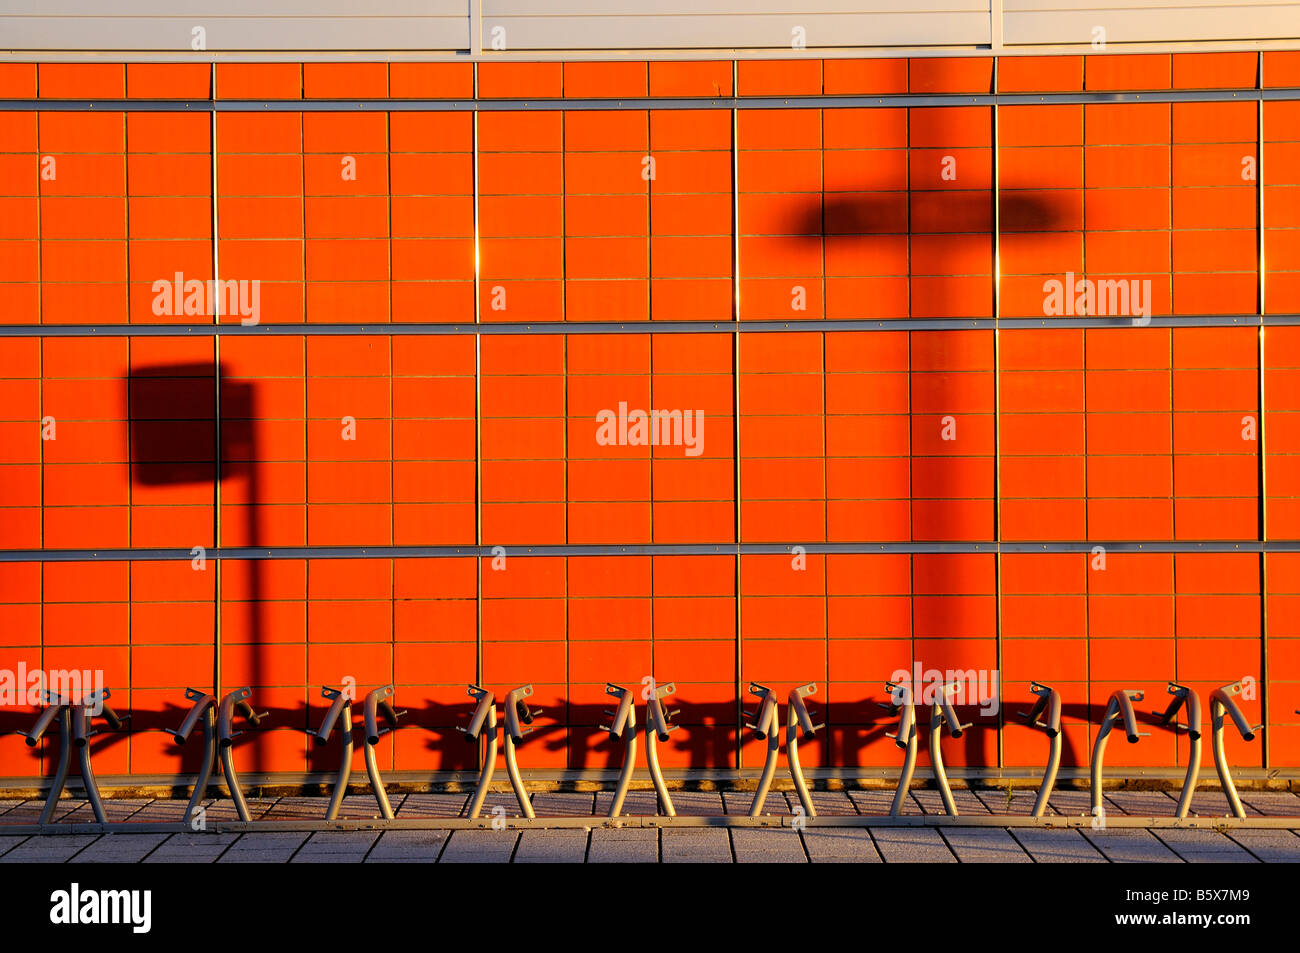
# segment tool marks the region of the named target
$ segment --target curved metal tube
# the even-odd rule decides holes
[[[392,819],[394,815],[380,771],[374,745],[385,732],[396,727],[400,713],[395,710],[389,700],[395,695],[392,684],[371,690],[366,696],[363,705],[365,733],[363,749],[367,774],[382,817]],[[384,731],[379,728],[378,718],[381,713],[390,727]]]
[[[1102,812],[1102,791],[1104,755],[1108,740],[1116,719],[1123,718],[1127,740],[1135,744],[1142,735],[1137,731],[1136,718],[1132,702],[1144,700],[1144,692],[1137,690],[1116,690],[1111,696],[1100,724],[1093,750],[1090,777],[1091,816],[1098,817]]]
[[[97,822],[103,824],[108,822],[91,764],[89,743],[88,739],[93,732],[89,731],[90,716],[84,705],[73,705],[71,709],[73,743],[78,752],[79,766],[84,788]]]
[[[767,739],[768,745],[765,763],[749,813],[750,818],[760,816],[775,772],[780,746],[780,729],[778,717],[776,696],[771,690],[751,681],[749,691],[763,700],[754,722],[748,726],[753,729],[758,739]]]
[[[330,735],[341,717],[340,738],[340,765],[325,815],[326,820],[337,819],[350,777],[354,743],[351,712],[352,701],[344,692],[322,686],[321,696],[332,701],[315,736],[317,744],[327,744]]]
[[[1230,716],[1242,738],[1248,742],[1254,740],[1255,732],[1263,726],[1251,726],[1232,697],[1241,693],[1241,683],[1238,681],[1212,691],[1210,697],[1210,712],[1212,735],[1212,747],[1216,768],[1223,791],[1235,817],[1244,818],[1246,814],[1235,787],[1227,760],[1223,739],[1224,717],[1225,712]]]
[[[40,729],[42,735],[55,716],[59,718],[61,739],[59,759],[54,778],[40,817],[39,823],[43,825],[49,823],[52,819],[55,807],[65,786],[70,765],[71,751],[72,718],[69,706],[59,705],[45,709],[38,724],[44,722]],[[29,738],[28,744],[36,744]]]
[[[30,732],[22,733],[28,747],[35,747],[39,744],[47,730],[63,709],[68,706],[51,704],[44,709]]]
[[[666,816],[675,817],[676,813],[662,774],[658,759],[657,744],[668,740],[671,731],[675,730],[678,726],[669,724],[671,713],[666,712],[661,700],[675,692],[675,685],[670,683],[664,686],[656,687],[649,700],[645,729],[647,762],[658,798],[660,809]]]
[[[485,689],[472,685],[468,688],[467,693],[478,700],[468,729],[460,729],[465,733],[467,743],[477,743],[482,733],[487,730],[487,749],[473,795],[468,806],[468,818],[478,818],[495,770],[498,743],[497,736],[497,716],[495,698]]]
[[[958,810],[947,777],[941,750],[942,729],[947,726],[951,737],[960,738],[964,729],[971,726],[961,724],[951,703],[951,696],[961,689],[961,683],[955,682],[937,687],[937,695],[931,706],[929,738],[929,754],[936,783],[939,788],[946,813],[950,816],[958,816]]]
[[[531,711],[523,701],[534,692],[531,684],[511,690],[506,697],[505,759],[510,782],[524,817],[532,819],[535,815],[522,780],[516,759],[515,746],[520,743],[529,729],[524,729],[520,724],[530,724],[538,712]]]
[[[893,713],[899,713],[900,719],[897,731],[885,735],[895,739],[896,746],[905,750],[905,758],[889,813],[890,816],[900,816],[914,775],[917,756],[917,729],[915,723],[914,701],[910,687],[905,685],[887,682],[884,689],[890,694],[891,703],[881,705]]]
[[[251,820],[247,805],[233,760],[233,740],[241,733],[233,731],[233,717],[237,711],[252,725],[257,726],[268,713],[255,713],[248,700],[251,696],[251,688],[246,686],[230,692],[223,697],[218,709],[217,725],[218,743],[224,776],[239,818],[242,822]]]
[[[1178,711],[1185,706],[1189,741],[1188,765],[1175,816],[1181,819],[1188,817],[1191,802],[1199,777],[1201,758],[1201,704],[1199,696],[1194,690],[1170,681],[1166,689],[1172,697],[1169,705],[1163,713],[1155,713],[1160,717],[1162,726],[1177,729],[1181,728],[1175,720]]]
[[[816,692],[816,683],[810,683],[791,690],[788,697],[786,744],[789,770],[806,818],[813,818],[817,816],[802,770],[798,755],[799,734],[808,741],[814,739],[820,726],[813,724],[812,718],[802,699]]]
[[[607,683],[605,693],[619,697],[619,706],[615,712],[605,712],[614,719],[610,727],[601,726],[616,740],[625,739],[623,762],[608,816],[617,817],[621,814],[632,775],[635,768],[637,735],[633,694],[622,687]]]
[[[1049,754],[1042,782],[1031,813],[1032,817],[1043,817],[1058,774],[1061,755],[1062,741],[1060,728],[1061,704],[1059,691],[1035,681],[1031,685],[1031,692],[1037,697],[1029,713],[1021,713],[1028,721],[1031,726],[1042,728],[1049,738]],[[1039,719],[1045,710],[1048,716],[1045,722]]]
[[[215,762],[216,734],[215,718],[217,702],[213,696],[188,687],[185,693],[187,699],[194,702],[178,730],[167,730],[173,737],[177,745],[184,745],[201,717],[205,734],[201,767],[182,819],[182,823],[189,823],[196,808],[206,794]]]

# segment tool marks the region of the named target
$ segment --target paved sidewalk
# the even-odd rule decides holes
[[[0,801],[0,863],[143,863],[482,862],[786,862],[1095,863],[1118,862],[1300,862],[1300,830],[1257,830],[969,828],[611,828],[531,830],[423,830],[223,833],[135,833],[48,835],[4,834],[4,824],[33,823],[40,815],[39,801]],[[536,793],[531,800],[538,816],[591,816],[597,825],[608,809],[610,793]],[[815,805],[822,816],[885,814],[892,794],[885,791],[814,792]],[[411,794],[392,797],[398,818],[458,817],[468,800],[465,794]],[[180,800],[108,799],[104,805],[112,821],[178,821],[185,806]],[[747,814],[749,793],[682,792],[672,794],[679,815]],[[1115,792],[1106,796],[1109,814],[1171,817],[1177,800],[1165,792]],[[1027,813],[1026,795],[964,790],[953,792],[964,815]],[[287,797],[249,800],[252,816],[263,819],[320,818],[326,803],[323,798]],[[1295,816],[1300,829],[1300,796],[1284,792],[1242,792],[1248,813]],[[1067,790],[1052,796],[1052,813],[1079,815],[1088,811],[1088,792]],[[942,814],[938,793],[922,790],[911,793],[907,814]],[[366,795],[345,798],[342,817],[373,818],[375,802]],[[1198,794],[1193,809],[1205,816],[1222,816],[1228,808],[1220,793]],[[624,810],[630,814],[654,813],[653,791],[631,791]],[[87,802],[67,799],[57,821],[93,821]],[[792,792],[772,792],[767,807],[772,814],[791,814],[798,803]],[[520,815],[510,792],[493,792],[483,813],[500,806],[508,817]],[[231,801],[207,801],[208,819],[235,820]]]

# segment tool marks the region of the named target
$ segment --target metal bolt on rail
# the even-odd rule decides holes
[[[1148,735],[1138,731],[1133,703],[1144,700],[1144,692],[1140,690],[1116,690],[1110,697],[1097,734],[1092,755],[1090,787],[1092,816],[1097,817],[1103,813],[1102,798],[1103,764],[1105,750],[1116,719],[1123,719],[1126,737],[1129,743],[1137,743],[1139,738]]]
[[[375,747],[380,737],[396,728],[398,720],[406,711],[397,711],[393,704],[394,686],[390,684],[371,690],[366,696],[363,704],[364,726],[364,755],[366,768],[373,792],[383,818],[392,819],[394,815],[379,768]],[[389,727],[381,729],[378,722],[381,714]]]
[[[608,682],[605,688],[606,694],[619,698],[619,706],[615,711],[605,710],[605,714],[613,719],[611,726],[600,726],[601,730],[607,731],[613,740],[625,740],[623,762],[608,816],[616,818],[620,815],[635,766],[637,729],[636,731],[634,696],[631,691]]]
[[[952,697],[962,690],[962,682],[953,682],[938,687],[931,705],[929,740],[929,750],[932,769],[943,800],[946,813],[950,816],[958,816],[958,810],[948,782],[941,751],[941,737],[943,728],[947,727],[951,737],[958,739],[971,724],[961,724],[952,705]]]
[[[677,730],[680,726],[669,722],[679,711],[667,711],[663,705],[663,699],[675,693],[675,683],[669,683],[663,686],[655,686],[648,703],[645,729],[646,739],[646,753],[649,770],[657,793],[660,809],[666,816],[675,817],[676,813],[660,768],[657,749],[657,743],[667,743],[671,732]]]
[[[477,783],[468,808],[468,818],[478,818],[494,773],[498,746],[497,733],[497,710],[494,696],[486,689],[470,684],[466,692],[477,701],[468,729],[457,726],[458,731],[464,732],[467,743],[477,743],[485,731],[488,743]]]
[[[182,823],[189,823],[196,808],[207,793],[216,759],[216,701],[213,695],[191,688],[185,688],[185,698],[193,703],[178,730],[164,729],[168,734],[172,735],[177,745],[184,745],[201,718],[203,723],[204,743],[201,765],[192,794],[182,817]]]
[[[885,682],[885,689],[892,700],[888,703],[879,703],[881,707],[889,711],[891,715],[898,714],[900,719],[896,732],[886,732],[886,736],[894,739],[897,746],[906,751],[904,762],[889,813],[890,816],[899,816],[906,799],[914,773],[917,756],[917,730],[915,722],[914,700],[909,686],[901,683]]]
[[[766,759],[749,813],[750,818],[760,816],[774,775],[779,754],[780,742],[780,728],[777,707],[777,696],[772,690],[752,681],[749,686],[749,692],[760,699],[760,707],[747,726],[752,729],[759,740],[767,739],[768,743]],[[751,717],[748,713],[744,713],[747,718]]]
[[[529,684],[512,690],[506,695],[505,736],[505,758],[508,776],[524,817],[532,819],[535,815],[522,781],[515,754],[515,748],[532,729],[523,727],[532,723],[535,718],[542,713],[542,709],[530,709],[524,700],[533,694],[533,686]]]
[[[323,717],[320,727],[312,734],[317,744],[323,746],[327,744],[335,726],[339,725],[340,749],[340,762],[335,782],[325,815],[326,820],[336,820],[350,778],[354,744],[351,710],[353,700],[345,692],[322,685],[321,696],[331,702]]]
[[[217,720],[218,743],[224,776],[240,821],[252,820],[233,761],[233,740],[244,733],[233,731],[233,720],[236,713],[240,714],[247,723],[255,727],[260,725],[262,720],[269,716],[269,712],[256,713],[250,704],[251,688],[245,686],[230,692],[224,696],[219,706]]]
[[[23,735],[28,746],[33,747],[39,744],[51,724],[57,717],[60,729],[60,753],[58,765],[39,822],[44,825],[51,821],[55,807],[66,785],[72,749],[77,748],[80,774],[85,792],[97,822],[103,824],[108,822],[91,764],[89,738],[98,732],[90,729],[93,717],[103,717],[112,731],[118,731],[130,720],[130,716],[119,717],[106,702],[112,693],[105,688],[88,693],[81,702],[73,703],[54,695],[47,689],[42,689],[43,697],[47,705],[30,732]]]
[[[814,740],[817,731],[824,727],[824,723],[815,725],[803,699],[817,691],[816,683],[809,683],[791,690],[788,697],[786,743],[789,770],[806,818],[813,818],[817,816],[804,777],[798,755],[799,735],[805,740]]]
[[[1021,712],[1020,716],[1026,719],[1030,726],[1043,729],[1049,740],[1049,753],[1043,779],[1030,816],[1043,817],[1056,781],[1061,757],[1062,738],[1060,729],[1061,703],[1059,692],[1048,686],[1032,681],[1030,691],[1037,697],[1029,712]],[[1046,722],[1040,718],[1046,711]]]
[[[1236,790],[1227,761],[1223,737],[1225,711],[1233,721],[1244,741],[1252,741],[1262,725],[1251,726],[1233,697],[1242,692],[1242,683],[1238,681],[1213,690],[1210,695],[1210,716],[1212,736],[1212,747],[1216,767],[1223,791],[1229,802],[1234,817],[1244,818],[1246,814]]]
[[[1165,712],[1152,712],[1160,719],[1161,727],[1171,727],[1174,731],[1187,730],[1189,739],[1188,767],[1176,811],[1176,818],[1187,818],[1191,802],[1199,777],[1201,758],[1201,704],[1199,696],[1192,688],[1169,681],[1166,689],[1172,697]],[[1188,725],[1179,725],[1176,720],[1177,712],[1185,706]]]

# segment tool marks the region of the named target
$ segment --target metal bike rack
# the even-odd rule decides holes
[[[72,703],[56,697],[47,689],[42,690],[47,705],[30,732],[22,735],[29,747],[37,746],[55,718],[59,720],[61,746],[58,765],[39,822],[43,825],[51,822],[55,807],[65,787],[70,765],[72,747],[77,749],[81,779],[97,822],[103,824],[108,822],[91,764],[89,738],[98,733],[90,728],[94,717],[103,717],[113,731],[119,730],[130,720],[130,716],[119,717],[106,702],[112,693],[106,688],[89,693],[81,702]],[[98,709],[98,715],[92,715],[90,709]]]
[[[1062,743],[1060,728],[1061,704],[1059,692],[1049,686],[1033,681],[1030,690],[1037,697],[1029,712],[1020,712],[1021,717],[1026,718],[1030,726],[1043,729],[1049,738],[1049,755],[1042,782],[1030,816],[1043,818],[1058,774]],[[1040,718],[1046,710],[1046,722]]]
[[[817,817],[803,774],[798,755],[798,743],[800,733],[804,740],[813,740],[817,731],[825,725],[813,725],[811,714],[806,707],[803,698],[816,693],[817,687],[815,683],[808,683],[790,691],[788,698],[786,744],[789,770],[806,817]]]
[[[524,817],[532,819],[536,816],[526,793],[516,760],[515,748],[532,729],[522,726],[531,724],[535,717],[541,713],[541,709],[529,709],[524,700],[533,694],[533,686],[529,684],[512,690],[506,695],[505,736],[505,759],[509,778]]]
[[[904,762],[890,810],[890,816],[900,816],[913,777],[917,756],[917,731],[915,720],[914,701],[910,687],[901,683],[885,682],[885,688],[892,700],[888,703],[879,703],[881,707],[900,717],[897,731],[893,733],[886,732],[886,736],[894,739],[897,746],[906,751]]]
[[[251,688],[246,686],[230,692],[223,697],[218,709],[217,723],[218,743],[224,775],[240,821],[251,821],[250,816],[233,760],[233,740],[243,733],[232,730],[235,713],[241,714],[247,723],[255,727],[260,725],[262,720],[269,716],[269,712],[256,713],[250,704]]]
[[[354,744],[351,712],[352,699],[344,692],[322,685],[321,696],[332,701],[323,718],[321,725],[313,734],[317,745],[325,746],[336,725],[341,721],[339,730],[340,744],[340,763],[336,779],[325,815],[326,820],[336,820],[350,778]]]
[[[1199,777],[1201,758],[1201,704],[1199,696],[1192,688],[1169,681],[1166,689],[1172,697],[1165,712],[1152,712],[1159,717],[1161,726],[1187,731],[1190,743],[1188,767],[1176,811],[1176,818],[1187,818],[1191,802]],[[1177,724],[1175,715],[1185,706],[1187,723],[1186,727]]]
[[[747,723],[747,727],[754,729],[757,739],[769,741],[764,768],[748,814],[751,818],[760,816],[774,775],[780,748],[780,729],[777,708],[777,696],[773,691],[752,681],[749,686],[749,692],[760,699],[760,706],[751,723]]]
[[[394,816],[379,769],[375,747],[380,737],[397,727],[398,720],[406,711],[397,711],[392,703],[395,691],[392,684],[370,690],[363,702],[364,728],[364,756],[366,768],[373,792],[383,818],[391,820]],[[381,730],[378,722],[381,714],[390,726]]]
[[[959,738],[971,724],[961,724],[950,699],[963,688],[959,681],[938,687],[936,696],[931,705],[929,728],[929,751],[932,768],[947,814],[954,817],[959,815],[948,781],[941,751],[941,737],[943,728],[947,727],[952,738]]]
[[[1116,690],[1111,696],[1100,724],[1092,755],[1090,786],[1092,816],[1097,817],[1103,812],[1102,801],[1103,759],[1109,736],[1116,720],[1122,718],[1128,742],[1132,744],[1148,734],[1138,732],[1133,703],[1144,700],[1144,692],[1140,690]]]
[[[636,731],[634,695],[626,689],[608,682],[605,688],[606,694],[619,698],[618,709],[604,712],[613,719],[611,726],[600,726],[602,730],[607,731],[614,740],[625,740],[623,763],[608,816],[616,818],[620,815],[635,766],[637,729]]]
[[[666,697],[675,693],[675,684],[669,684],[655,687],[648,702],[645,731],[646,739],[646,754],[648,766],[658,798],[661,811],[667,816],[676,817],[675,809],[662,774],[658,759],[657,744],[668,741],[670,733],[681,726],[670,724],[670,719],[679,712],[665,710],[662,701]]]
[[[1212,736],[1212,747],[1216,768],[1224,794],[1235,817],[1242,818],[1246,816],[1231,775],[1224,748],[1223,735],[1225,712],[1230,716],[1241,736],[1247,742],[1252,741],[1262,725],[1251,726],[1234,699],[1242,690],[1242,682],[1238,681],[1213,690],[1210,695],[1210,716]]]
[[[467,743],[477,743],[486,729],[487,748],[475,789],[468,808],[468,818],[478,818],[494,773],[498,743],[497,738],[497,712],[495,698],[488,690],[472,684],[467,687],[467,694],[476,699],[477,703],[468,728],[456,727],[465,734]]]
[[[201,718],[203,722],[204,744],[201,767],[192,793],[182,817],[182,823],[189,823],[196,808],[206,795],[216,758],[216,713],[217,703],[213,695],[191,688],[186,688],[185,697],[193,704],[178,730],[163,729],[174,738],[177,745],[184,745]]]

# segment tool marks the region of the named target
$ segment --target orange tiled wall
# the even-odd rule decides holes
[[[1259,313],[1258,214],[1263,195],[1266,314],[1300,314],[1300,100],[1268,100],[1261,113],[1256,101],[821,107],[816,97],[989,93],[996,64],[974,59],[487,64],[418,64],[230,64],[208,65],[0,64],[0,98],[107,100],[92,111],[0,110],[0,322],[32,329],[0,340],[0,548],[78,551],[83,559],[0,561],[0,668],[101,668],[133,731],[96,742],[100,774],[166,775],[194,763],[159,730],[179,720],[184,686],[211,687],[218,624],[222,685],[249,684],[274,719],[246,742],[245,771],[330,769],[302,730],[320,716],[319,686],[354,677],[360,691],[392,681],[413,726],[384,739],[384,765],[402,771],[473,767],[474,751],[449,729],[469,711],[464,683],[534,684],[544,726],[520,756],[537,769],[616,767],[620,756],[598,732],[606,682],[675,681],[683,729],[661,755],[668,768],[754,766],[762,752],[738,727],[738,694],[751,678],[780,688],[815,679],[830,728],[807,763],[889,768],[899,759],[880,722],[881,683],[897,668],[1002,669],[1007,725],[987,714],[946,755],[955,767],[1037,766],[1042,739],[1013,718],[1034,678],[1063,692],[1067,766],[1083,765],[1109,692],[1140,687],[1161,708],[1167,678],[1208,689],[1262,670],[1266,609],[1270,765],[1300,765],[1300,555],[1277,552],[1108,552],[1103,570],[1089,546],[1128,541],[1246,543],[1300,538],[1300,329],[1196,325],[1196,316]],[[1255,88],[1258,57],[1248,54],[1003,58],[995,82],[1007,93]],[[1154,315],[1179,317],[1174,327],[961,327],[965,319],[1041,317],[1044,280],[1064,276],[1150,279]],[[214,239],[220,276],[261,280],[260,324],[391,325],[382,334],[191,334],[213,315],[154,313],[155,279],[212,277]],[[701,409],[704,451],[597,444],[593,418],[625,400],[630,408]],[[475,92],[492,110],[218,111],[114,110],[112,100],[472,100]],[[346,558],[224,559],[195,572],[188,559],[87,561],[86,550],[347,546]],[[44,773],[51,751],[22,745],[31,708],[0,708],[0,776]],[[736,302],[745,321],[937,319],[935,327],[732,332]],[[1111,748],[1114,765],[1173,766],[1184,754],[1173,734],[1157,730],[1140,745]],[[702,97],[701,108],[526,109],[525,101]],[[500,545],[506,557],[363,558],[359,547]],[[564,322],[716,321],[691,335],[639,328],[567,334]],[[58,336],[42,326],[176,325],[175,334]],[[1266,53],[1265,86],[1300,87],[1300,53]],[[404,323],[472,324],[531,325],[477,336],[403,333]],[[861,552],[734,554],[734,544],[848,544]],[[721,545],[721,552],[578,553],[572,546]],[[731,96],[812,97],[789,108],[729,109],[706,100]],[[1088,543],[1079,552],[994,552],[994,541]],[[1233,759],[1259,768],[1263,746],[1228,737]],[[571,547],[528,557],[526,546]]]

